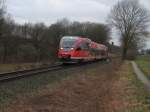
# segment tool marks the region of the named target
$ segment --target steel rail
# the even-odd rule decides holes
[[[38,68],[34,69],[24,70],[12,72],[5,73],[1,73],[0,76],[0,83],[3,82],[5,82],[17,79],[22,78],[29,76],[32,76],[38,74],[52,71],[61,69],[62,68],[63,68],[62,64],[56,64],[56,65],[45,67]]]
[[[44,67],[32,69],[26,70],[17,71],[13,72],[4,73],[0,73],[0,83],[5,82],[6,82],[18,79],[35,75],[42,73],[50,72],[51,71],[58,70],[66,68],[68,68],[67,66],[63,66],[63,64],[55,64],[55,65]],[[81,66],[85,64],[88,64],[99,61],[97,60],[98,61],[87,62],[83,64],[80,64],[69,66],[69,68],[77,66],[81,65],[79,66]],[[114,59],[118,57],[112,57]],[[109,60],[111,61],[111,57]]]

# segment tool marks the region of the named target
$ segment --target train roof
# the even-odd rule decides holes
[[[102,49],[106,49],[108,48],[104,45],[99,43],[97,43],[93,41],[91,41],[91,39],[79,36],[63,36],[62,39],[69,39],[82,40],[86,40],[91,43],[91,47],[96,48]]]
[[[97,43],[92,41],[91,46],[92,48],[103,49],[107,49],[107,46],[103,45],[104,44]]]
[[[84,40],[92,41],[88,38],[87,38],[79,36],[63,36],[62,39],[78,39],[81,40],[79,39]]]
[[[76,36],[63,36],[62,39],[78,39],[80,37]]]

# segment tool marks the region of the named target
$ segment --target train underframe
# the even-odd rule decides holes
[[[69,57],[60,57],[59,60],[63,63],[71,63],[69,64],[73,63],[71,64],[75,63],[79,63],[91,61],[102,60],[106,60],[109,58],[105,56],[93,57],[88,58],[90,57],[71,57],[67,56]]]

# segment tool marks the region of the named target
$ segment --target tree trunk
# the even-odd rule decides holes
[[[124,47],[122,53],[122,58],[123,60],[127,59],[127,49],[128,48]]]
[[[8,46],[4,45],[4,50],[3,59],[3,63],[6,63],[7,59],[7,47]]]

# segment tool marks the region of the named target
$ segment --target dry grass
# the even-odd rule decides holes
[[[21,96],[11,105],[6,109],[2,112],[150,112],[150,95],[136,77],[132,70],[130,63],[126,62],[122,64],[118,61],[114,61],[110,64],[102,65],[97,64],[92,66],[82,68],[82,67],[75,72],[77,70],[73,70],[72,74],[70,70],[71,75],[76,75],[76,77],[69,77],[58,83],[54,87],[49,84],[41,88],[37,91],[27,95]]]
[[[28,69],[37,68],[42,66],[46,66],[48,64],[46,63],[18,63],[14,64],[0,64],[0,73],[11,72],[19,70],[24,70]]]
[[[102,66],[103,65],[96,64],[96,66],[91,68],[92,69],[87,69],[81,70],[76,77],[73,78],[69,77],[70,78],[64,80],[60,83],[57,85],[53,87],[50,85],[48,85],[43,88],[42,88],[37,92],[31,95],[32,96],[19,97],[17,101],[6,110],[4,111],[9,112],[15,112],[19,110],[19,112],[100,112],[98,111],[107,112],[113,112],[117,111],[122,110],[123,104],[121,97],[120,97],[123,92],[120,91],[120,83],[118,86],[118,76],[116,75],[116,71],[117,71],[120,65],[121,64],[117,61],[112,63],[108,65],[107,64]],[[72,73],[72,75],[74,75],[78,73]]]

